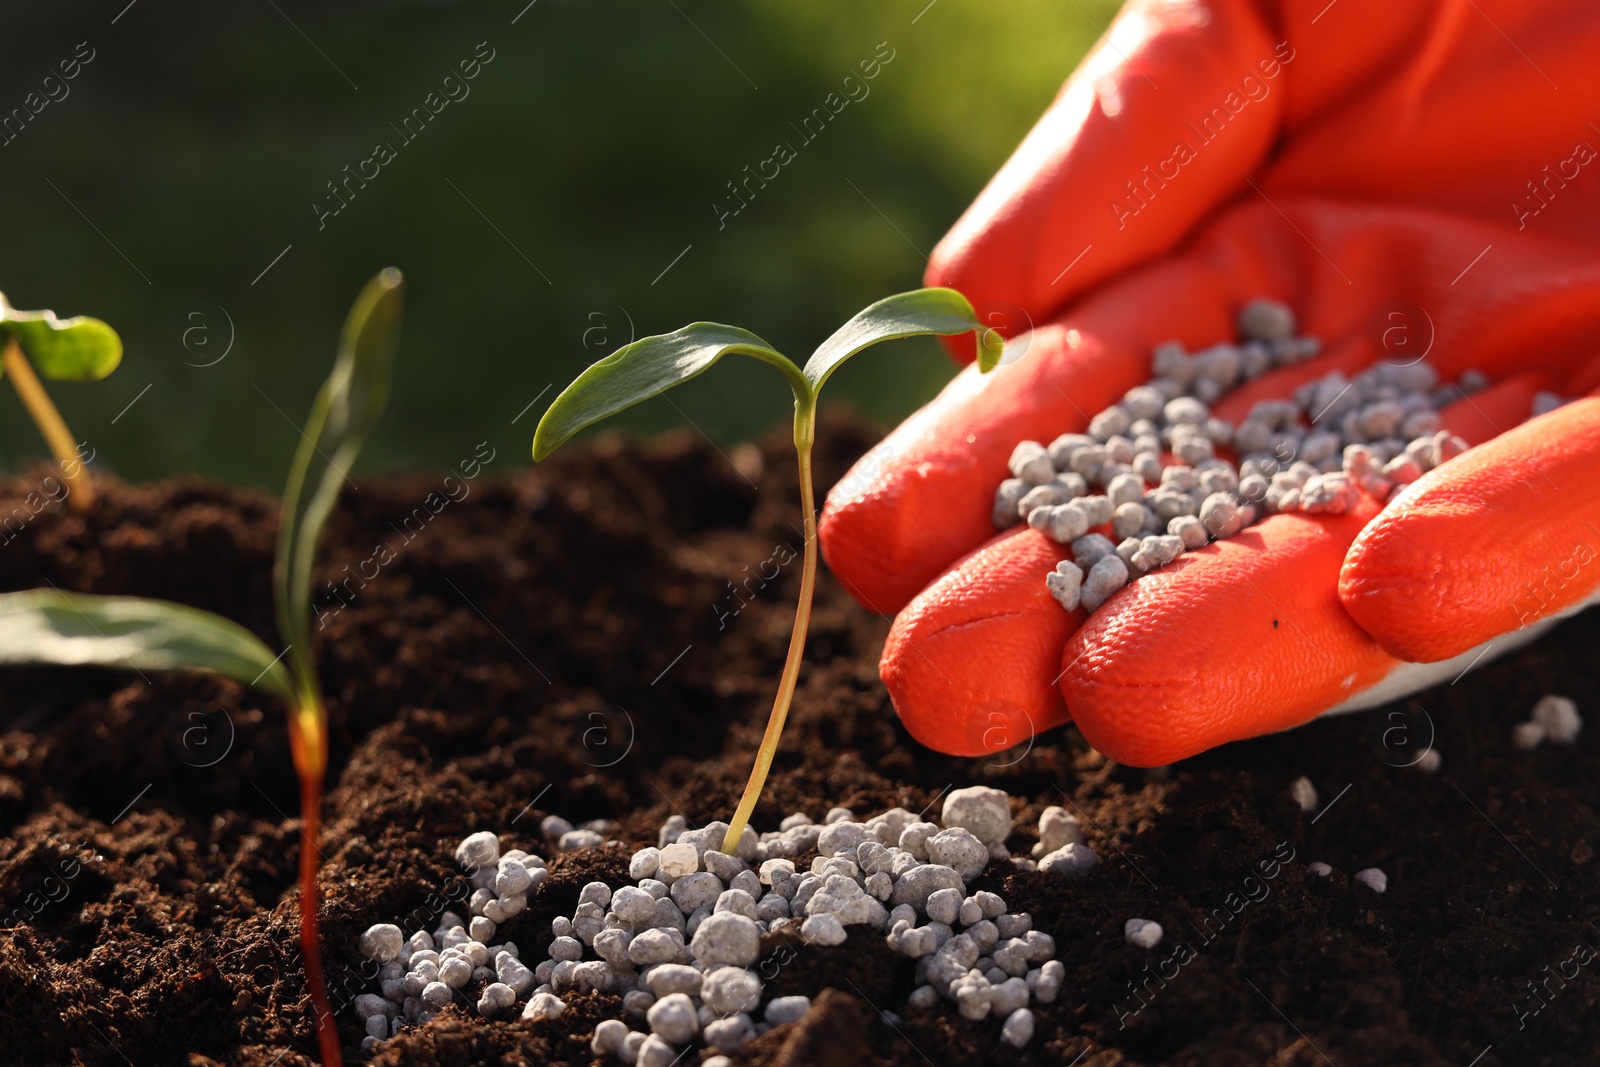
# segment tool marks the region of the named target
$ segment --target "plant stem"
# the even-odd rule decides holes
[[[317,877],[319,867],[322,790],[326,761],[325,715],[319,705],[315,710],[296,708],[290,710],[291,748],[301,787],[302,839],[299,868],[300,910],[300,938],[308,985],[312,1001],[323,1067],[343,1067],[336,1021],[327,996],[320,953],[320,888]]]
[[[7,337],[0,363],[52,451],[68,487],[69,505],[82,512],[92,506],[95,496],[91,479],[86,467],[79,459],[76,444],[72,435],[14,337]]]
[[[724,839],[722,851],[732,856],[752,814],[771,767],[796,688],[807,636],[817,569],[817,535],[811,465],[814,405],[797,403],[795,431],[805,543],[804,547],[802,581],[789,648],[774,705],[749,779]]]

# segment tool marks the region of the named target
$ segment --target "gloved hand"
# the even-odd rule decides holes
[[[933,254],[926,282],[957,287],[1011,336],[1007,363],[987,377],[971,367],[868,454],[828,497],[820,533],[830,568],[866,607],[897,615],[880,671],[911,735],[941,752],[972,755],[1004,749],[1071,717],[1096,749],[1127,765],[1160,766],[1222,743],[1291,727],[1332,709],[1370,706],[1456,674],[1487,645],[1485,661],[1594,596],[1600,570],[1600,284],[1600,81],[1592,67],[1600,10],[1591,0],[1332,0],[1146,0],[1129,4],[1016,152]],[[995,536],[990,505],[1016,442],[1084,431],[1089,418],[1150,377],[1150,349],[1171,338],[1192,350],[1233,338],[1237,309],[1259,295],[1289,304],[1324,354],[1246,383],[1214,407],[1227,420],[1326,372],[1427,357],[1446,382],[1475,367],[1496,384],[1444,410],[1444,425],[1478,446],[1427,474],[1386,506],[1369,500],[1346,516],[1277,515],[1124,587],[1092,615],[1065,611],[1047,594],[1043,578],[1068,550],[1025,527]],[[1538,388],[1581,399],[1525,423]]]

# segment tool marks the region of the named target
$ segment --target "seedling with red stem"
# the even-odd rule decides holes
[[[0,595],[0,664],[90,665],[144,671],[187,671],[219,674],[279,697],[287,704],[292,757],[300,783],[302,836],[299,867],[300,939],[324,1066],[339,1067],[342,1061],[336,1026],[322,974],[319,932],[320,889],[317,882],[322,795],[328,752],[327,716],[310,644],[312,572],[321,535],[355,459],[386,403],[403,293],[400,272],[389,268],[375,276],[361,292],[345,323],[333,372],[319,391],[292,464],[282,506],[274,575],[274,597],[278,627],[286,648],[277,652],[243,627],[223,617],[185,605],[154,599],[70,593],[51,588]]]

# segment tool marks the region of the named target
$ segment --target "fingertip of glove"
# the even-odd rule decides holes
[[[1081,626],[1063,652],[1060,689],[1073,720],[1088,741],[1107,757],[1132,766],[1162,766],[1222,744],[1296,726],[1378,681],[1394,661],[1354,625],[1336,595],[1340,563],[1350,539],[1375,510],[1366,506],[1345,516],[1276,515],[1238,536],[1184,556],[1164,571],[1145,576],[1119,592]]]
[[[1066,647],[1059,688],[1076,726],[1094,749],[1120,764],[1142,768],[1166,766],[1227,743],[1285,729],[1314,717],[1321,708],[1339,702],[1331,695],[1318,706],[1305,706],[1298,693],[1285,697],[1277,683],[1282,677],[1272,670],[1235,677],[1230,665],[1211,664],[1191,652],[1164,656],[1155,648],[1132,645],[1101,647],[1104,636],[1081,631]],[[1345,682],[1353,682],[1357,676],[1353,670]]]
[[[1217,719],[1212,697],[1215,686],[1207,686],[1193,655],[1162,655],[1135,638],[1138,599],[1143,593],[1136,582],[1100,608],[1066,643],[1059,668],[1059,690],[1078,728],[1093,748],[1116,762],[1135,767],[1165,766],[1215,745],[1210,726]]]
[[[1489,577],[1489,568],[1476,566],[1472,560],[1447,560],[1443,540],[1418,527],[1425,524],[1425,515],[1400,512],[1375,519],[1354,541],[1341,568],[1338,587],[1340,601],[1353,620],[1390,655],[1407,662],[1433,662],[1446,659],[1480,643],[1474,632],[1463,632],[1454,606],[1457,594],[1474,598],[1473,588],[1482,586],[1478,577]],[[1447,583],[1457,589],[1454,595],[1444,588]]]
[[[908,603],[925,583],[926,575],[908,566],[894,566],[883,546],[898,544],[898,531],[892,528],[896,519],[896,508],[881,506],[865,506],[859,501],[846,501],[836,505],[830,497],[819,521],[818,538],[822,555],[830,570],[852,596],[865,607],[880,614],[891,615]]]
[[[1053,682],[1060,650],[1083,612],[1065,613],[1044,588],[1043,576],[1066,551],[1031,530],[1000,538],[977,550],[918,595],[897,617],[886,641],[879,671],[901,720],[915,740],[947,755],[974,756],[1001,751],[1066,720],[1066,709]]]
[[[1582,564],[1594,558],[1600,539],[1572,515],[1541,515],[1536,506],[1543,486],[1517,486],[1510,464],[1490,465],[1470,453],[1416,482],[1356,537],[1341,567],[1338,590],[1344,609],[1389,655],[1408,662],[1429,663],[1448,659],[1543,618],[1583,598]],[[1557,478],[1563,473],[1547,466]]]

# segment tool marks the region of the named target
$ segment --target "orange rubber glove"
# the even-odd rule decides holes
[[[1292,727],[1327,711],[1377,705],[1493,657],[1594,597],[1600,574],[1600,395],[1600,281],[1600,80],[1593,63],[1600,9],[1592,0],[1310,0],[1146,0],[1129,4],[1016,152],[935,251],[926,281],[958,288],[1011,335],[1006,364],[987,377],[968,366],[936,399],[890,434],[829,495],[820,531],[830,568],[866,607],[897,614],[880,669],[898,712],[916,739],[946,753],[973,755],[1003,749],[1071,717],[1098,750],[1131,766],[1162,765],[1225,742]],[[1048,595],[1043,577],[1069,550],[1024,527],[996,536],[990,506],[1014,444],[1085,430],[1089,418],[1150,377],[1150,349],[1172,338],[1193,350],[1233,338],[1237,309],[1259,295],[1288,303],[1324,354],[1242,385],[1214,407],[1235,422],[1256,402],[1331,371],[1427,357],[1447,382],[1476,367],[1496,384],[1444,410],[1444,425],[1477,446],[1426,475],[1385,507],[1371,501],[1345,516],[1277,515],[1126,586],[1092,615],[1065,611]],[[1583,398],[1525,423],[1536,389]]]

